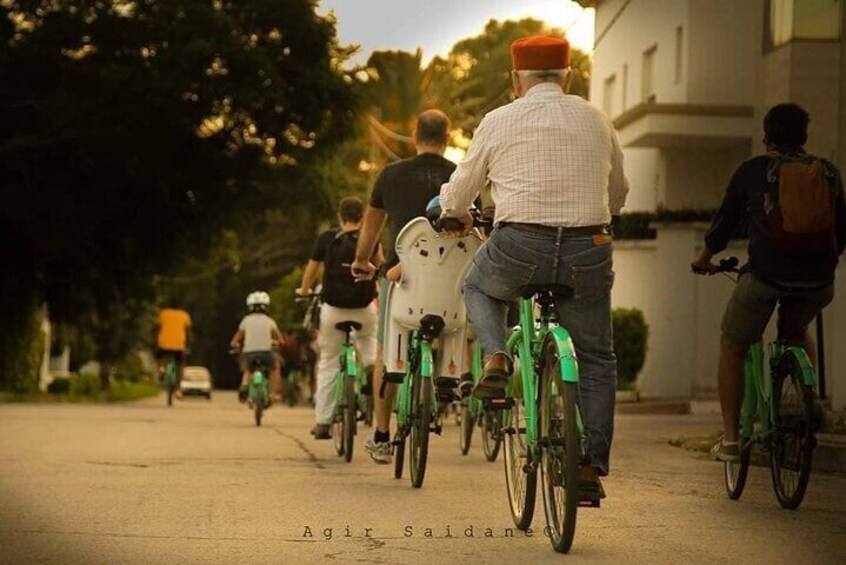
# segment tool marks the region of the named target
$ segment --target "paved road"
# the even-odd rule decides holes
[[[187,401],[167,410],[161,397],[128,405],[0,405],[0,563],[239,563],[420,563],[445,562],[580,563],[846,563],[846,475],[815,475],[803,508],[798,512],[780,511],[770,489],[768,469],[754,468],[742,502],[729,502],[723,494],[720,467],[702,456],[668,446],[669,437],[714,431],[716,424],[713,416],[620,416],[614,452],[614,474],[605,484],[610,497],[600,510],[581,510],[575,546],[567,558],[553,553],[539,532],[530,539],[511,529],[501,463],[486,464],[477,443],[467,458],[458,454],[457,428],[450,425],[442,438],[433,438],[430,469],[423,490],[389,477],[392,467],[377,467],[359,451],[351,465],[339,461],[328,442],[316,442],[307,434],[311,419],[308,409],[273,408],[266,416],[266,426],[258,429],[231,393],[218,393],[212,402]],[[536,514],[535,527],[543,529],[542,509]],[[424,537],[426,527],[432,529],[433,539]],[[464,537],[471,525],[474,538]],[[495,537],[484,538],[486,527]]]

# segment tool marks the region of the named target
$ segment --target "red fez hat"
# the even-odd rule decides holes
[[[546,36],[533,36],[516,40],[511,45],[512,62],[514,70],[536,70],[563,69],[570,67],[570,52],[569,43],[565,38]]]

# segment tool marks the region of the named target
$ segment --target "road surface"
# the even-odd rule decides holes
[[[208,563],[510,563],[846,563],[846,475],[814,474],[804,506],[797,512],[781,511],[772,493],[767,468],[753,468],[747,490],[739,504],[724,496],[720,466],[705,457],[667,445],[670,438],[713,432],[718,427],[714,416],[618,416],[611,477],[604,483],[609,496],[601,509],[580,510],[575,544],[569,556],[556,555],[542,535],[544,522],[540,498],[532,538],[513,528],[506,499],[502,463],[485,463],[477,437],[468,457],[458,453],[458,428],[450,422],[441,438],[432,438],[429,469],[423,489],[412,489],[407,478],[394,481],[391,466],[376,466],[361,451],[362,432],[352,464],[345,464],[334,454],[331,442],[316,442],[308,433],[312,418],[307,408],[274,407],[266,415],[265,426],[256,429],[248,412],[231,393],[217,392],[212,402],[202,400],[182,401],[169,410],[161,397],[122,405],[0,405],[0,562],[17,564]]]

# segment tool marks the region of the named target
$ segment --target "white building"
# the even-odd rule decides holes
[[[763,151],[762,117],[770,106],[785,101],[798,102],[812,114],[807,150],[835,161],[846,171],[846,49],[840,35],[846,18],[841,0],[579,0],[580,5],[596,8],[591,99],[612,117],[626,155],[626,169],[633,187],[626,210],[711,210],[718,206],[731,173],[740,162]],[[731,286],[721,279],[692,277],[687,269],[707,226],[680,224],[662,226],[655,241],[618,242],[615,258],[617,279],[614,295],[615,305],[642,308],[651,327],[650,349],[639,387],[645,396],[692,396],[712,394],[716,387],[716,365],[719,322]],[[836,300],[825,312],[827,349],[828,391],[835,405],[846,405],[846,349],[835,344],[846,344],[846,265],[840,265]],[[744,256],[742,243],[729,251]]]

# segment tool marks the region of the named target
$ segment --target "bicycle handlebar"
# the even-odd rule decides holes
[[[720,260],[716,270],[711,271],[693,268],[693,273],[701,275],[711,275],[719,273],[739,273],[739,269],[738,267],[740,260],[736,257],[730,257]]]
[[[437,232],[452,231],[461,231],[464,229],[464,225],[459,218],[451,217],[444,217],[436,220],[433,224],[433,226]],[[493,227],[493,219],[477,212],[471,212],[471,216],[473,220],[472,226],[476,228],[489,229]]]

